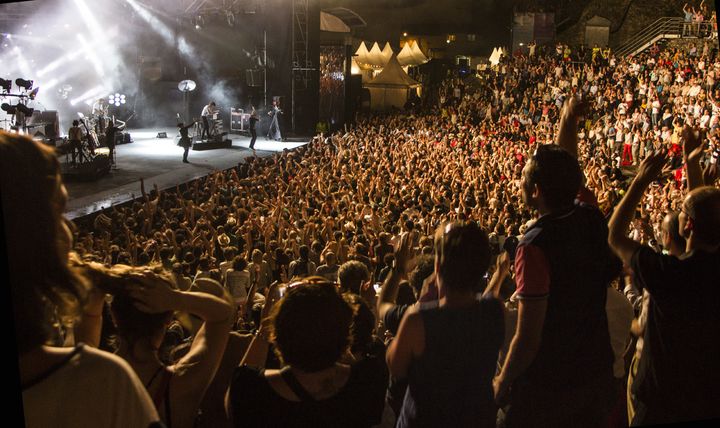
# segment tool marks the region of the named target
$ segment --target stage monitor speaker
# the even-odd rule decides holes
[[[96,155],[92,161],[84,163],[78,166],[78,178],[83,181],[94,181],[110,172],[111,165],[108,155],[99,154],[101,155]]]
[[[167,133],[165,132],[160,132],[158,133],[156,138],[162,139],[164,138],[168,138]]]
[[[256,69],[246,69],[246,84],[251,87],[258,87],[262,86],[262,70]]]
[[[32,116],[27,119],[27,125],[32,129],[36,128],[31,125],[42,126],[42,130],[45,138],[52,139],[58,138],[60,136],[59,121],[59,115],[57,111],[50,110],[42,111],[37,110],[33,112]]]

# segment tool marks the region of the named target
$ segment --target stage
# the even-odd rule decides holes
[[[188,157],[189,163],[182,163],[183,149],[177,145],[179,135],[176,127],[168,128],[139,129],[129,130],[133,143],[116,146],[116,163],[107,174],[94,181],[86,181],[73,180],[69,174],[65,182],[69,197],[65,215],[71,219],[84,216],[108,207],[126,202],[140,196],[140,178],[144,179],[146,192],[149,192],[155,183],[162,190],[205,176],[214,171],[232,168],[254,153],[249,148],[250,137],[230,133],[225,137],[232,140],[232,146],[228,148],[202,151],[191,150]],[[256,141],[255,148],[258,157],[269,156],[284,149],[293,149],[309,142],[279,142],[266,140],[264,136],[259,136]],[[60,155],[63,170],[67,169],[70,156]],[[167,133],[168,138],[156,138],[159,132]]]

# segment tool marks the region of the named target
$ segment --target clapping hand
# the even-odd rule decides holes
[[[644,184],[648,184],[659,177],[665,166],[667,161],[667,156],[665,152],[661,151],[656,151],[645,158],[640,165],[635,179],[644,183]]]

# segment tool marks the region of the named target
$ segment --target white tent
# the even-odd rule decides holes
[[[502,54],[499,48],[494,48],[492,53],[489,58],[489,61],[493,66],[498,65],[500,59]]]
[[[413,62],[414,60],[412,54],[412,50],[409,42],[406,42],[397,56],[398,62],[403,66],[414,65]]]
[[[366,64],[370,66],[374,69],[381,69],[385,66],[385,62],[383,58],[383,54],[377,42],[375,42],[369,52],[367,56]]]
[[[426,63],[428,59],[421,50],[418,45],[416,41],[413,41],[411,45],[412,56],[417,64],[414,65],[418,65]]]
[[[420,84],[409,76],[402,68],[395,54],[393,54],[385,67],[371,82],[364,84],[364,87],[370,89],[371,101],[371,109],[376,110],[382,110],[392,107],[403,108],[407,100],[408,91],[412,89],[420,86]]]
[[[364,40],[360,45],[358,49],[355,53],[355,57],[354,58],[356,62],[360,69],[366,70],[371,68],[368,62],[368,56],[369,52],[366,46]]]
[[[387,63],[390,59],[394,53],[391,47],[389,42],[386,42],[386,43],[382,51],[383,63],[383,65],[387,64]]]

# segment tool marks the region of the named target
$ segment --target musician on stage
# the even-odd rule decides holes
[[[100,98],[92,105],[92,115],[97,119],[96,126],[96,132],[99,134],[105,132],[106,121],[106,117],[108,113],[108,106],[107,102],[104,98]]]
[[[279,120],[278,115],[282,113],[278,101],[273,101],[272,108],[268,113],[272,118],[272,120],[267,135],[267,139],[272,139],[276,141],[281,141],[282,140],[279,124]]]
[[[214,101],[212,101],[203,108],[201,114],[203,125],[203,129],[201,135],[201,139],[204,139],[206,134],[209,138],[211,135],[210,121],[213,117],[218,111],[218,110]]]
[[[180,140],[177,145],[184,148],[183,163],[190,163],[187,159],[189,151],[192,145],[192,141],[189,136],[188,131],[196,122],[195,121],[186,126],[182,122],[177,124],[180,134]]]
[[[110,163],[113,164],[115,163],[115,140],[117,132],[124,128],[124,124],[120,126],[116,127],[114,119],[110,119],[105,131],[105,138],[106,144],[109,150],[109,155]]]
[[[69,141],[72,159],[72,164],[75,165],[76,161],[76,157],[79,157],[81,163],[83,160],[83,155],[81,146],[82,134],[82,130],[79,125],[80,124],[78,120],[73,120],[72,125],[68,131],[68,139]]]
[[[253,106],[251,114],[249,118],[249,131],[251,135],[251,139],[250,143],[249,148],[254,151],[254,146],[257,138],[256,125],[259,120],[257,113]]]

